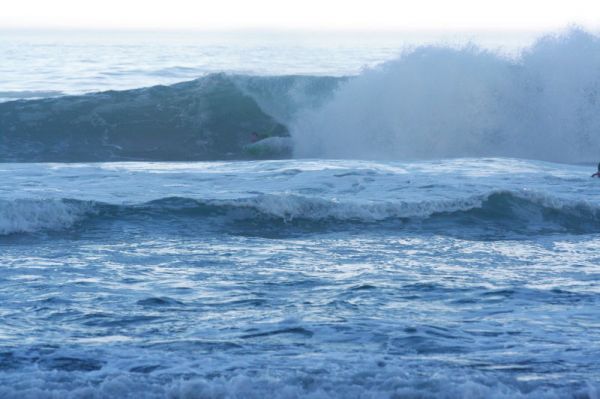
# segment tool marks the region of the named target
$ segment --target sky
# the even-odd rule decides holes
[[[590,30],[600,30],[600,0],[504,0],[500,1],[476,0],[290,0],[53,0],[4,0],[0,10],[0,29],[24,28],[43,29],[53,28],[64,29],[105,29],[208,30],[269,29],[312,30],[437,30],[453,31],[484,30],[529,30],[536,31],[558,29],[571,25],[577,25]]]

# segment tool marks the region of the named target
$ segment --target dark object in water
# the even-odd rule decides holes
[[[591,177],[596,177],[600,178],[600,164],[599,162],[597,172],[592,175]]]

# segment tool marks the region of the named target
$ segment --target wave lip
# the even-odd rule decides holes
[[[287,222],[291,222],[295,219],[304,219],[316,221],[329,219],[343,221],[376,222],[396,218],[426,218],[436,213],[447,212],[465,211],[481,205],[481,198],[475,197],[453,200],[411,202],[400,201],[396,202],[387,201],[383,202],[342,201],[335,199],[326,199],[315,197],[309,197],[293,194],[284,194],[282,195],[263,195],[252,198],[222,202],[225,205],[239,207],[251,208],[266,216],[281,219]]]
[[[64,95],[64,93],[60,91],[52,90],[10,90],[6,91],[0,91],[0,102],[5,102],[19,100],[30,100],[46,98],[58,97]]]

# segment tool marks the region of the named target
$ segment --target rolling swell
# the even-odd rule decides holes
[[[201,221],[202,226],[232,232],[246,230],[259,234],[264,230],[272,233],[278,230],[294,230],[315,232],[342,229],[357,225],[362,228],[422,230],[440,233],[461,231],[531,233],[541,234],[564,233],[583,234],[600,232],[600,208],[583,201],[569,201],[539,193],[524,191],[493,191],[479,195],[455,200],[412,202],[395,201],[379,202],[357,202],[330,200],[291,194],[267,195],[227,200],[202,200],[178,197],[163,198],[139,204],[118,205],[99,202],[68,199],[3,201],[0,208],[0,235],[23,234],[66,230],[76,227],[85,229],[88,223],[116,220],[132,223],[153,224],[170,223],[174,221]]]

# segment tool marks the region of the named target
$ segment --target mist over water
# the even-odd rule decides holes
[[[459,49],[440,46],[423,46],[379,66],[365,70],[362,74],[341,85],[331,100],[319,108],[306,111],[297,118],[291,130],[295,143],[296,157],[391,159],[429,159],[455,157],[503,156],[563,162],[591,162],[600,157],[600,37],[581,30],[573,29],[565,33],[545,36],[513,58],[474,46],[465,46]]]

